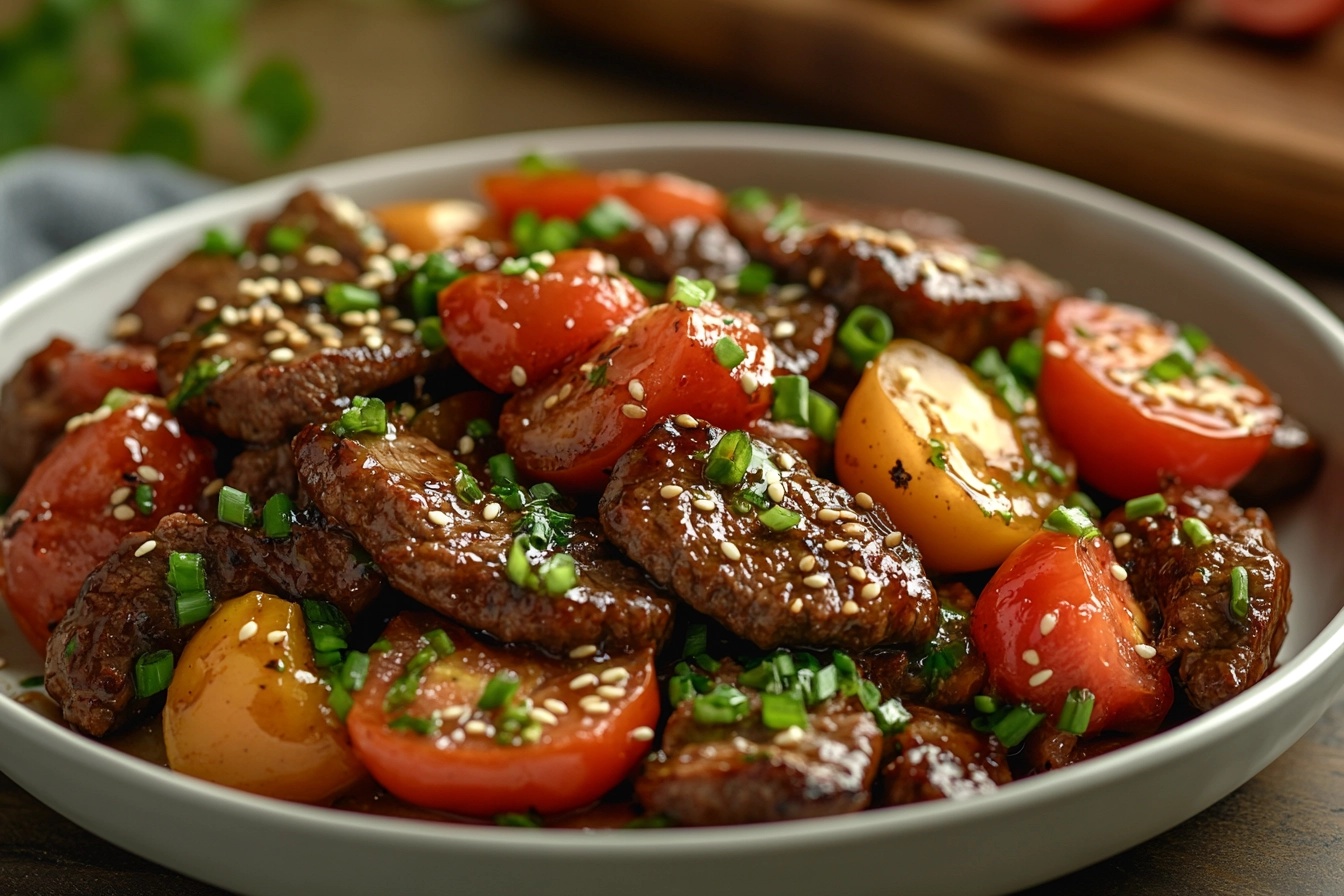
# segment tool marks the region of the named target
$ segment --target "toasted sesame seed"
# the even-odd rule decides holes
[[[339,317],[340,322],[346,326],[357,327],[364,325],[364,317],[362,311],[350,310],[342,313]]]
[[[137,557],[142,557],[152,552],[157,546],[157,542],[153,539],[149,539],[142,543],[136,550],[134,555]]]
[[[520,388],[526,385],[527,381],[527,375],[525,370],[519,365],[514,365],[510,372],[510,379],[514,386]]]
[[[804,605],[803,601],[800,597],[793,600],[789,607],[790,613],[797,614],[802,611]]]
[[[569,684],[570,690],[579,690],[591,687],[595,687],[599,684],[599,680],[597,676],[590,672],[585,672],[580,674],[572,679]]]
[[[380,349],[384,346],[384,340],[380,334],[374,334],[366,337],[364,341],[365,346],[371,350],[376,351]]]
[[[826,551],[833,552],[837,552],[845,549],[848,545],[847,541],[840,539],[830,539],[825,542],[823,546]]]
[[[450,521],[450,517],[443,511],[435,509],[428,512],[426,516],[427,520],[432,524],[438,526],[447,526]]]
[[[342,339],[336,336],[326,335],[321,340],[323,347],[331,349],[340,348],[343,344]]]
[[[632,379],[627,386],[627,390],[631,397],[637,402],[642,402],[645,397],[645,390],[642,382],[638,379]]]
[[[772,482],[767,488],[767,494],[771,501],[777,504],[783,501],[785,493],[783,485],[779,482]]]
[[[858,519],[858,515],[850,510],[844,509],[840,509],[838,513],[838,518],[844,520],[853,521]]]
[[[859,523],[851,522],[846,524],[841,527],[842,533],[853,538],[863,538],[867,536],[868,532],[867,528]]]
[[[276,345],[285,342],[288,335],[285,331],[278,329],[273,329],[265,333],[262,340],[265,345]]]
[[[575,647],[567,653],[570,658],[578,659],[587,658],[593,656],[597,653],[597,647],[592,644],[583,644]]]
[[[647,412],[642,406],[631,403],[626,403],[621,407],[621,411],[624,416],[631,419],[642,419],[646,416]]]
[[[124,339],[140,333],[143,327],[143,321],[139,316],[133,313],[128,312],[121,315],[115,320],[111,332],[112,337],[116,339]]]
[[[532,720],[541,724],[553,726],[557,725],[559,720],[557,716],[544,708],[534,706],[529,715]]]
[[[565,383],[561,388],[558,394],[559,401],[565,401],[573,392],[573,387],[571,383]]]
[[[217,478],[206,485],[202,491],[203,497],[211,497],[218,494],[221,491],[224,484],[222,479]]]
[[[1038,652],[1033,649],[1026,649],[1021,656],[1022,660],[1027,664],[1033,666],[1039,665],[1040,659]]]
[[[269,631],[266,637],[267,642],[271,644],[278,644],[286,640],[288,636],[287,630],[282,629]]]
[[[898,531],[889,533],[884,538],[884,546],[891,548],[900,545],[903,540],[903,533]]]
[[[800,726],[792,725],[774,736],[773,741],[776,745],[784,747],[796,746],[802,743],[805,737],[805,732]]]
[[[580,703],[583,713],[591,715],[605,715],[611,711],[611,704],[601,698],[590,700],[586,699]]]
[[[803,579],[803,584],[810,588],[821,588],[826,586],[830,581],[830,577],[823,573],[815,573],[808,576]]]
[[[740,385],[744,392],[749,395],[755,393],[759,387],[759,383],[757,377],[749,371],[744,371],[740,378]]]
[[[242,319],[239,309],[230,305],[226,305],[220,309],[220,320],[227,326],[233,327],[238,325]]]
[[[1134,647],[1136,652],[1141,658],[1150,659],[1156,656],[1157,652],[1153,646],[1148,644],[1138,644]]]
[[[1058,620],[1057,614],[1053,612],[1047,612],[1041,618],[1039,625],[1039,630],[1042,636],[1048,635],[1052,632],[1056,625]]]
[[[839,510],[832,508],[824,508],[817,512],[816,517],[819,521],[826,523],[833,522],[839,519]]]
[[[322,280],[311,276],[304,276],[298,280],[298,284],[304,293],[315,295],[325,291],[325,285]]]
[[[860,610],[858,604],[852,600],[846,600],[842,606],[841,611],[843,615],[856,615]]]
[[[478,719],[472,719],[466,723],[463,727],[467,734],[480,735],[485,734],[487,728],[487,724],[484,720]]]
[[[791,302],[803,298],[807,293],[806,287],[801,284],[787,284],[779,289],[777,293],[777,298],[783,302]]]
[[[307,332],[296,330],[289,333],[288,338],[288,343],[291,348],[300,349],[307,347],[312,342],[312,338]]]
[[[8,664],[7,659],[0,657],[0,669],[4,669]]]
[[[677,498],[683,493],[684,489],[680,485],[669,484],[662,487],[659,493],[662,498],[666,500],[672,500]]]
[[[395,331],[405,334],[410,334],[415,332],[417,328],[416,322],[408,318],[399,318],[390,322],[389,327]]]
[[[197,310],[208,313],[217,310],[218,306],[217,300],[212,296],[201,296],[196,301],[195,306]]]
[[[219,332],[208,334],[202,341],[200,346],[204,349],[211,349],[224,346],[230,342],[230,337],[227,333]]]
[[[546,398],[543,403],[543,407],[548,410],[552,409],[558,404],[559,400],[558,394],[553,394]]]
[[[275,324],[282,319],[284,319],[282,310],[277,306],[273,304],[267,304],[262,307],[262,316],[265,322]]]
[[[601,697],[611,700],[623,699],[626,695],[626,689],[617,685],[600,685],[596,690],[596,694]]]
[[[1128,574],[1124,567],[1118,563],[1113,563],[1110,567],[1111,574],[1117,581],[1126,581]]]
[[[717,505],[714,500],[707,498],[698,498],[692,501],[693,508],[703,511],[712,511],[716,509]]]
[[[876,598],[881,592],[881,584],[877,582],[870,582],[865,584],[860,593],[861,597],[866,600],[870,600]]]
[[[1117,534],[1113,540],[1113,544],[1115,548],[1120,549],[1129,545],[1132,539],[1132,535],[1127,531],[1122,531]]]
[[[721,541],[719,545],[721,551],[726,558],[735,562],[741,560],[741,553],[738,547],[732,541]]]
[[[682,413],[675,418],[675,422],[680,426],[684,428],[697,428],[700,422],[694,417],[688,414]]]
[[[783,320],[775,324],[772,331],[772,336],[777,339],[787,339],[793,337],[797,331],[797,326],[793,321]]]
[[[567,714],[569,710],[568,704],[563,701],[556,698],[546,698],[542,705],[549,711],[558,716]]]
[[[862,582],[866,581],[868,574],[866,570],[862,567],[855,565],[849,567],[848,574],[850,578],[858,582]]]
[[[255,620],[249,620],[239,629],[238,638],[240,642],[246,641],[255,635],[260,627]]]
[[[800,571],[807,573],[812,571],[816,568],[818,560],[815,556],[809,554],[804,556],[800,559],[798,564]]]
[[[482,517],[487,521],[493,521],[498,517],[502,510],[501,504],[495,502],[491,502],[486,504],[482,511]]]
[[[130,487],[126,486],[121,486],[114,490],[109,497],[109,503],[114,506],[122,504],[129,499],[132,491]]]
[[[302,300],[303,295],[303,291],[298,282],[292,279],[286,279],[281,282],[279,293],[282,300],[290,304],[297,303]]]
[[[460,705],[450,706],[440,711],[439,716],[442,720],[454,721],[471,712],[471,707],[467,705]]]
[[[1053,675],[1053,669],[1042,669],[1031,676],[1028,680],[1029,686],[1034,687],[1040,686],[1050,679]]]
[[[530,267],[522,272],[522,278],[529,282],[535,283],[540,281],[541,277],[540,273],[533,268]]]
[[[605,684],[612,684],[629,680],[630,674],[626,667],[616,666],[604,670],[599,676],[599,680]]]
[[[135,509],[128,504],[123,503],[115,507],[112,512],[112,515],[116,520],[124,522],[131,520],[135,517]]]
[[[855,503],[864,510],[872,509],[874,505],[874,500],[868,493],[860,491],[854,495]]]
[[[653,740],[655,733],[651,727],[647,726],[639,726],[630,731],[630,738],[636,741],[643,742],[648,742]]]
[[[136,472],[137,476],[142,482],[152,484],[160,481],[163,477],[159,470],[151,465],[143,464],[137,467]]]
[[[282,364],[293,361],[295,357],[294,351],[288,347],[282,346],[271,351],[268,356],[269,360],[275,363]]]
[[[476,445],[475,440],[471,435],[467,434],[462,436],[458,441],[458,453],[462,455],[467,455],[474,452]]]
[[[1060,359],[1067,358],[1069,353],[1067,347],[1062,343],[1056,340],[1051,340],[1046,342],[1044,348],[1046,353],[1055,358]]]

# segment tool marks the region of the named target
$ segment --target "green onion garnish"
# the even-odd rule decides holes
[[[1089,690],[1085,688],[1075,688],[1070,690],[1061,710],[1056,727],[1063,732],[1080,736],[1086,732],[1095,702],[1095,695]]]
[[[665,298],[667,291],[667,284],[661,282],[644,279],[622,272],[622,276],[632,284],[645,297],[656,301]]]
[[[174,413],[186,402],[203,393],[208,386],[232,366],[233,360],[215,357],[210,359],[196,361],[186,370],[178,387],[166,400],[168,410]]]
[[[1154,493],[1127,500],[1124,505],[1125,518],[1130,521],[1149,516],[1154,516],[1163,512],[1167,509],[1167,504],[1162,494]]]
[[[576,166],[569,161],[555,157],[546,156],[537,152],[530,152],[520,157],[517,166],[518,171],[529,176],[537,176],[551,173],[575,170]]]
[[[204,620],[210,616],[214,607],[213,601],[207,590],[180,592],[175,598],[174,607],[176,622],[179,627],[184,627]]]
[[[367,680],[370,663],[368,654],[352,650],[347,655],[340,668],[339,675],[339,682],[347,690],[352,693],[362,690]]]
[[[455,492],[460,499],[474,504],[484,499],[484,493],[478,482],[465,464],[458,462],[456,466],[458,473],[455,483]]]
[[[266,240],[268,248],[279,254],[292,254],[304,245],[307,235],[304,230],[298,227],[280,226],[272,226],[267,233]]]
[[[761,262],[750,262],[738,273],[738,292],[744,295],[757,295],[763,293],[774,282],[774,272],[770,266]]]
[[[385,712],[410,704],[416,699],[423,674],[426,668],[436,660],[437,655],[433,647],[427,646],[417,652],[408,662],[402,675],[393,681],[384,698],[383,707]]]
[[[692,706],[692,715],[696,723],[714,725],[731,724],[745,717],[749,710],[749,699],[739,690],[727,684],[718,684],[708,693],[695,696]]]
[[[834,441],[839,418],[839,411],[837,405],[827,397],[815,391],[810,391],[807,395],[809,428],[823,441],[830,442]]]
[[[586,237],[602,240],[609,240],[637,226],[641,217],[626,203],[615,197],[609,197],[601,200],[586,212],[578,221],[579,231]]]
[[[802,201],[798,195],[790,194],[785,197],[766,226],[766,230],[778,233],[800,226],[804,223]]]
[[[876,723],[883,734],[892,734],[901,732],[913,717],[898,698],[891,698],[879,705],[873,712]]]
[[[377,292],[348,283],[330,283],[324,293],[324,301],[331,312],[337,316],[352,311],[365,311],[381,308],[381,300]]]
[[[79,650],[79,639],[77,634],[68,640],[63,652],[63,656],[68,658],[74,655]]]
[[[749,212],[756,212],[771,202],[771,194],[763,188],[757,187],[744,187],[731,192],[727,198],[729,208],[740,211]]]
[[[1041,345],[1033,340],[1023,338],[1019,338],[1010,345],[1006,361],[1007,365],[1020,380],[1029,387],[1033,388],[1039,378],[1043,360],[1043,354]]]
[[[572,221],[559,217],[547,219],[543,222],[534,210],[525,210],[516,216],[511,228],[511,238],[519,254],[523,256],[529,256],[541,252],[554,253],[571,248],[578,243],[580,235],[579,227]]]
[[[441,319],[435,315],[422,317],[418,322],[416,331],[422,344],[431,351],[436,351],[446,347],[446,341],[443,334]]]
[[[761,708],[762,722],[768,727],[775,730],[784,729],[794,726],[805,728],[808,724],[807,711],[801,694],[795,692],[761,693]]]
[[[810,693],[807,701],[810,706],[823,702],[836,694],[839,690],[839,672],[834,664],[829,664],[817,670],[813,679]]]
[[[1092,520],[1099,520],[1101,516],[1101,511],[1099,507],[1091,497],[1084,492],[1076,491],[1069,495],[1065,503],[1067,507],[1081,510],[1087,514]]]
[[[218,518],[223,522],[242,527],[248,527],[256,523],[250,498],[247,493],[229,486],[224,486],[218,494],[217,509]]]
[[[263,507],[262,516],[263,529],[267,538],[276,539],[282,539],[287,537],[291,534],[294,517],[294,505],[292,499],[284,493],[277,493],[267,500]]]
[[[705,478],[712,482],[722,485],[735,485],[741,483],[752,460],[753,446],[751,438],[744,430],[733,430],[723,434],[711,449],[706,460],[704,472]]]
[[[20,688],[28,689],[42,687],[45,681],[44,676],[40,674],[24,678],[19,683]]]
[[[973,705],[976,711],[986,714],[992,713],[998,710],[999,706],[998,701],[990,695],[979,694],[973,698]]]
[[[240,240],[228,233],[218,228],[211,228],[205,232],[200,250],[203,254],[214,255],[225,255],[236,256],[244,252],[244,247]]]
[[[1190,348],[1193,353],[1197,355],[1211,346],[1211,339],[1203,330],[1192,324],[1182,324],[1179,329],[1180,337]]]
[[[1193,546],[1201,547],[1210,543],[1213,539],[1212,534],[1205,523],[1201,519],[1194,517],[1187,517],[1182,520],[1182,530]]]
[[[154,491],[152,486],[146,483],[141,483],[136,486],[133,493],[133,502],[138,512],[143,516],[150,516],[154,510]]]
[[[894,327],[890,318],[884,311],[869,305],[862,305],[855,308],[846,319],[837,334],[837,340],[856,366],[861,368],[878,356],[894,336]]]
[[[777,377],[774,382],[774,399],[771,411],[772,418],[776,421],[795,424],[801,426],[807,426],[809,422],[809,410],[808,397],[810,393],[809,382],[805,376],[786,375]]]
[[[347,650],[350,625],[343,613],[334,605],[329,602],[311,599],[305,599],[299,602],[305,618],[307,629],[314,652],[314,663],[321,668],[334,667],[343,660],[342,653]]]
[[[409,294],[417,319],[437,316],[438,296],[447,286],[466,275],[454,263],[441,253],[436,253],[428,256],[410,281]]]
[[[1025,703],[1011,708],[990,729],[1004,747],[1011,748],[1022,742],[1030,732],[1036,728],[1046,716],[1042,713],[1036,713]]]
[[[542,561],[537,570],[537,574],[545,591],[554,595],[563,594],[577,584],[577,577],[575,561],[571,554],[565,553],[556,553]]]
[[[135,661],[133,671],[136,696],[141,699],[150,697],[167,689],[172,677],[174,664],[174,655],[170,650],[164,649],[140,655]]]
[[[733,369],[746,359],[746,353],[738,343],[730,337],[724,336],[713,345],[713,352],[720,365],[729,370]]]
[[[427,737],[435,735],[439,731],[440,725],[434,718],[417,717],[403,714],[388,722],[388,729],[407,731],[414,734]]]
[[[779,532],[788,530],[798,525],[801,520],[801,514],[792,510],[777,505],[758,513],[758,517],[763,525],[774,531]]]
[[[392,646],[390,641],[385,638],[381,638],[371,644],[369,648],[369,653],[382,652],[386,652],[390,650]]]
[[[103,400],[101,405],[115,411],[119,409],[137,398],[137,394],[119,387],[114,387],[108,391]]]
[[[971,363],[971,367],[982,377],[988,381],[1014,414],[1021,414],[1025,409],[1029,393],[1019,380],[1016,373],[1006,362],[996,347],[990,346],[981,351]]]
[[[169,556],[169,566],[167,576],[167,582],[172,589],[180,593],[206,590],[206,584],[203,559],[202,554],[194,553],[171,552]]]
[[[1047,517],[1042,526],[1045,530],[1085,539],[1089,539],[1101,534],[1091,518],[1083,509],[1072,507],[1061,506],[1055,508]]]
[[[505,452],[490,457],[487,462],[488,471],[492,482],[497,485],[508,484],[515,484],[518,479],[518,472],[511,456]]]
[[[714,300],[716,289],[713,283],[706,279],[692,281],[682,275],[676,275],[671,282],[670,287],[669,302],[687,307],[699,307],[705,302]]]
[[[533,816],[524,813],[512,812],[499,814],[494,817],[494,822],[497,826],[539,828],[542,827],[541,821]]]
[[[466,424],[466,434],[472,436],[473,439],[480,439],[488,437],[493,434],[494,430],[490,421],[484,418],[474,418]]]
[[[871,680],[857,680],[857,695],[862,706],[870,712],[876,711],[882,701],[882,696],[880,690]]]
[[[707,652],[708,644],[708,631],[706,623],[693,623],[688,626],[685,640],[683,644],[682,657],[691,657]]]
[[[1230,589],[1229,600],[1229,611],[1234,618],[1244,620],[1248,617],[1250,608],[1249,599],[1249,575],[1245,567],[1239,565],[1233,567],[1230,573],[1229,585]]]
[[[332,434],[342,438],[362,433],[385,435],[387,431],[387,409],[382,399],[356,396],[352,401],[350,406],[331,427]]]
[[[324,680],[328,687],[327,702],[340,721],[345,722],[354,704],[354,700],[349,690],[338,677],[328,677]]]
[[[455,644],[443,629],[434,629],[424,633],[422,637],[434,651],[437,657],[441,659],[451,655],[456,651]]]
[[[505,669],[495,674],[485,687],[477,703],[478,709],[489,710],[498,709],[510,701],[518,690],[520,683],[517,673],[511,670]]]

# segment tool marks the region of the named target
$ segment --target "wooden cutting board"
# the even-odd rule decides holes
[[[939,140],[1008,155],[1083,177],[1180,213],[1253,246],[1294,251],[1332,262],[1344,262],[1344,25],[1310,43],[1285,45],[1259,41],[1224,30],[1193,0],[1155,23],[1099,37],[1062,34],[1028,24],[1003,0],[526,0],[545,21],[618,48],[633,62],[650,59],[707,76],[706,83],[734,81],[762,88],[799,105],[803,117]]]

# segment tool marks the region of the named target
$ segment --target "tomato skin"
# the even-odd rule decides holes
[[[674,174],[631,171],[596,172],[565,170],[535,174],[513,171],[492,173],[483,179],[481,188],[505,229],[521,211],[532,209],[543,219],[555,217],[577,220],[602,199],[609,197],[619,198],[636,211],[650,224],[663,227],[680,218],[691,217],[709,221],[721,219],[727,206],[723,195],[712,186]]]
[[[504,649],[481,643],[465,631],[430,613],[405,613],[393,620],[383,634],[392,649],[371,654],[370,674],[347,719],[354,749],[374,777],[392,793],[416,805],[479,816],[534,810],[547,814],[579,808],[596,800],[622,780],[649,749],[649,742],[630,736],[637,728],[657,725],[660,708],[651,650],[601,664],[591,661],[555,660],[520,648]],[[534,696],[538,707],[546,695],[567,703],[570,711],[558,716],[556,725],[545,725],[537,743],[502,745],[486,734],[456,735],[465,719],[444,722],[438,737],[390,729],[388,723],[403,714],[423,718],[452,706],[475,707],[485,683],[500,669],[514,670],[522,681],[517,697]],[[446,630],[457,650],[426,669],[416,701],[387,713],[383,703],[390,685],[424,643],[419,636],[435,628]],[[608,700],[610,711],[597,716],[582,711],[577,701],[583,695],[568,686],[578,674],[612,668],[618,663],[628,671],[624,696]]]
[[[1011,701],[1027,703],[1056,720],[1071,688],[1088,688],[1096,697],[1086,733],[1114,730],[1138,733],[1155,730],[1169,711],[1174,695],[1170,674],[1160,659],[1140,657],[1134,647],[1144,642],[1147,623],[1126,582],[1116,579],[1111,570],[1117,559],[1110,542],[1100,536],[1086,539],[1043,530],[1014,551],[987,584],[971,614],[971,636],[988,663],[991,691]],[[1049,669],[1054,673],[1034,686],[1031,679]],[[1048,613],[1056,618],[1052,626],[1041,622]],[[1035,651],[1038,663],[1029,663],[1030,651]]]
[[[626,332],[616,331],[595,346],[587,356],[573,359],[555,378],[520,391],[507,402],[500,419],[499,432],[520,470],[533,479],[548,481],[569,492],[594,492],[603,488],[615,463],[635,442],[666,416],[686,413],[725,429],[744,428],[769,410],[774,354],[760,328],[746,316],[735,316],[710,302],[693,309],[671,302],[648,310],[631,322]],[[715,357],[714,344],[729,337],[743,349],[747,358],[730,371]]]
[[[86,577],[132,532],[151,530],[165,515],[193,510],[204,487],[214,478],[214,448],[208,441],[187,435],[158,399],[140,399],[69,432],[36,467],[10,508],[8,532],[3,542],[4,596],[23,634],[39,653],[44,650],[51,626],[61,619],[75,600]],[[138,483],[137,467],[153,466],[163,478],[153,484],[154,504],[149,516],[136,512],[129,520],[116,519],[109,498],[116,489]]]
[[[1282,413],[1269,389],[1240,364],[1211,347],[1197,356],[1196,365],[1208,365],[1241,380],[1236,386],[1211,375],[1152,385],[1144,377],[1145,370],[1172,350],[1178,336],[1175,326],[1136,308],[1073,298],[1059,301],[1045,325],[1045,349],[1038,387],[1039,404],[1049,428],[1076,455],[1080,477],[1116,498],[1125,499],[1155,491],[1164,473],[1176,476],[1186,483],[1229,489],[1257,463],[1268,448]],[[1242,417],[1236,420],[1218,404],[1199,408],[1200,401],[1235,403]]]
[[[1215,5],[1222,17],[1230,24],[1244,31],[1271,38],[1301,38],[1317,33],[1344,14],[1344,0],[1216,0]]]
[[[100,351],[75,349],[65,358],[65,365],[58,382],[58,389],[69,406],[83,412],[97,408],[112,388],[121,388],[131,392],[153,395],[158,393],[158,381],[154,351],[147,348],[132,346],[120,346]]]
[[[372,213],[391,240],[405,245],[413,252],[433,252],[453,244],[467,234],[475,234],[484,223],[485,209],[477,203],[461,200],[424,200],[387,204],[374,209]]]
[[[518,391],[511,377],[514,365],[523,368],[527,382],[537,382],[555,374],[561,362],[593,346],[613,329],[628,322],[648,307],[644,296],[625,278],[607,274],[605,256],[595,250],[579,249],[557,253],[553,264],[535,280],[494,271],[464,276],[444,289],[438,300],[445,341],[460,364],[486,387],[503,394]]]
[[[1081,30],[1102,30],[1134,24],[1149,18],[1158,11],[1172,5],[1173,0],[1013,0],[1013,4],[1032,18],[1050,25]]]

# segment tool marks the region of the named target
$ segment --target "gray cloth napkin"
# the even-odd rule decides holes
[[[44,262],[100,234],[151,213],[224,187],[225,183],[155,157],[120,157],[63,148],[42,148],[23,152],[0,161],[0,288]]]

